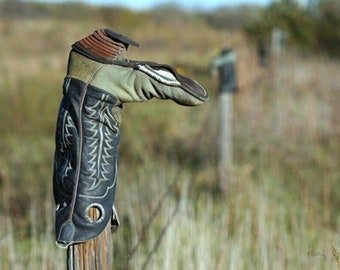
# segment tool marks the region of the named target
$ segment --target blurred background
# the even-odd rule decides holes
[[[126,58],[147,60],[174,65],[179,72],[195,79],[207,89],[211,98],[204,105],[194,108],[182,107],[170,101],[153,100],[142,104],[128,104],[124,106],[120,152],[119,180],[116,195],[116,205],[122,226],[113,236],[115,269],[323,269],[339,269],[337,262],[340,250],[340,169],[340,76],[340,4],[339,0],[223,1],[148,2],[82,1],[75,2],[2,0],[0,4],[0,229],[0,269],[66,269],[66,252],[54,245],[54,204],[52,192],[52,175],[55,126],[70,45],[99,28],[109,28],[123,34],[140,43],[140,48],[129,48]],[[218,172],[220,117],[220,84],[210,62],[228,48],[235,52],[238,89],[232,96],[232,167],[226,190],[222,190]]]

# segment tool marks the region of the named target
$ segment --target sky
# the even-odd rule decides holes
[[[189,9],[211,10],[223,6],[230,5],[251,4],[255,4],[264,6],[274,1],[272,0],[183,0],[122,0],[62,0],[46,0],[43,2],[82,2],[87,3],[93,5],[108,5],[112,6],[116,5],[132,9],[139,10],[147,9],[151,8],[155,6],[169,3],[173,3],[183,8]]]

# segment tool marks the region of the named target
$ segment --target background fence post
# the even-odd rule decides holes
[[[113,269],[113,249],[112,244],[111,223],[109,222],[105,229],[99,236],[92,240],[82,243],[69,246],[67,252],[67,270],[109,270]],[[99,211],[94,208],[90,209],[89,217],[91,214],[94,220],[99,219]]]
[[[275,112],[275,131],[278,136],[281,132],[284,124],[283,113],[281,109],[281,104],[285,97],[287,87],[289,87],[289,83],[285,80],[286,76],[286,71],[285,67],[286,63],[285,46],[286,46],[287,36],[286,32],[278,28],[274,28],[272,32],[271,39],[271,68],[273,83],[273,89]]]
[[[218,68],[220,81],[219,86],[220,90],[219,105],[220,116],[219,125],[219,162],[218,166],[219,174],[219,184],[223,193],[226,193],[228,184],[230,177],[233,160],[232,131],[233,107],[233,95],[236,91],[237,87],[236,70],[235,65],[236,59],[236,55],[232,49],[224,49],[219,56],[213,59],[212,64],[213,68]]]

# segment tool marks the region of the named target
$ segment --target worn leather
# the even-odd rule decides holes
[[[68,69],[68,76],[87,80],[91,78],[91,84],[107,91],[116,97],[121,103],[134,102],[142,102],[147,101],[153,98],[165,99],[169,99],[181,105],[194,106],[202,104],[208,99],[208,95],[205,89],[197,82],[191,78],[180,75],[172,66],[146,61],[134,61],[126,59],[111,61],[108,63],[102,63],[88,58],[84,55],[73,50],[70,55],[70,59]]]
[[[170,99],[182,105],[193,106],[201,104],[208,99],[207,91],[195,81],[179,74],[170,66],[150,62],[132,61],[123,58],[107,62],[97,61],[95,57],[90,57],[73,47],[69,55],[68,68],[63,87],[63,98],[61,102],[58,116],[56,132],[56,146],[53,181],[54,195],[57,207],[56,212],[56,237],[58,245],[67,246],[71,244],[87,241],[99,235],[110,222],[113,228],[117,228],[119,224],[114,205],[118,166],[118,146],[120,138],[120,130],[122,107],[125,102],[144,102],[153,98]],[[91,219],[88,215],[88,211],[92,206],[100,210],[100,216],[98,220]]]
[[[56,220],[57,242],[66,245],[86,241],[95,237],[103,230],[111,219],[111,215],[115,214],[113,207],[117,177],[118,153],[117,149],[120,138],[119,124],[112,109],[118,101],[111,95],[78,79],[66,78],[64,84],[64,96],[60,106],[57,124],[55,161],[54,168],[54,194],[57,205]],[[100,218],[94,221],[88,215],[88,211],[92,206],[100,210]],[[112,225],[118,225],[118,220],[113,216]]]

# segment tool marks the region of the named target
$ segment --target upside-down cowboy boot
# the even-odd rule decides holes
[[[63,98],[61,102],[58,116],[56,132],[56,144],[53,183],[54,198],[57,206],[56,213],[56,244],[66,247],[72,244],[88,241],[98,236],[110,222],[114,231],[119,225],[114,203],[118,166],[118,145],[120,138],[120,129],[122,105],[128,102],[144,102],[154,97],[162,99],[170,99],[182,105],[192,106],[201,104],[208,99],[207,93],[202,86],[190,78],[179,75],[173,67],[150,62],[127,60],[123,56],[129,45],[138,46],[137,43],[108,29],[99,29],[92,34],[73,44],[69,57],[67,73],[63,86]],[[98,219],[94,220],[89,215],[90,208],[94,208],[100,213]]]

